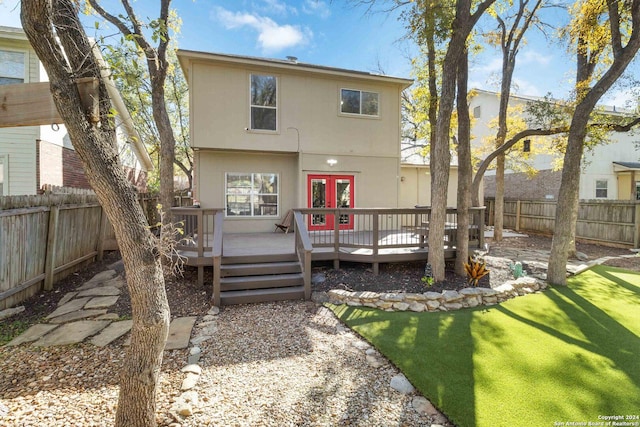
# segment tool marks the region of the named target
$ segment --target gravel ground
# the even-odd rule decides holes
[[[296,301],[227,307],[216,317],[217,333],[215,339],[201,344],[203,370],[196,388],[200,400],[192,416],[180,420],[181,426],[327,426],[332,425],[373,426],[431,426],[431,416],[419,414],[412,406],[414,395],[405,395],[391,389],[388,382],[399,371],[383,359],[381,367],[373,368],[367,363],[364,342],[353,333],[342,327],[328,310],[307,302]],[[125,355],[120,344],[99,348],[83,344],[69,347],[35,349],[28,346],[0,349],[0,424],[10,426],[104,426],[112,424],[117,400],[117,371]],[[175,422],[170,406],[181,393],[180,388],[184,375],[179,370],[186,364],[188,349],[165,352],[158,397],[157,425],[168,426]]]
[[[388,381],[399,372],[381,357],[374,354],[382,363],[380,367],[371,367],[366,358],[366,344],[353,333],[343,328],[327,310],[309,302],[296,301],[225,307],[214,320],[215,338],[200,344],[202,373],[195,389],[199,398],[193,415],[177,422],[170,407],[181,393],[180,388],[185,375],[179,371],[187,362],[188,349],[165,352],[158,394],[157,425],[192,426],[331,426],[336,425],[367,426],[430,426],[434,422],[450,426],[441,415],[418,413],[412,403],[416,395],[404,395],[391,389]],[[85,344],[56,348],[0,347],[0,426],[112,426],[117,401],[119,368],[125,356],[121,339],[108,347],[100,348]],[[367,266],[345,264],[340,272],[320,266],[314,270],[327,276],[322,286],[349,288],[368,286],[383,289],[404,289],[422,276],[422,262],[411,265],[383,265],[379,276],[374,276]],[[63,296],[118,259],[118,253],[112,253],[101,263],[97,263],[57,284],[55,291],[42,294],[25,303],[26,311],[0,323],[0,339],[6,339],[36,322],[51,311]],[[195,315],[202,319],[209,309],[209,289],[196,286],[196,269],[188,269],[183,278],[167,280],[167,293],[173,316]],[[492,246],[508,245],[512,247],[549,249],[551,240],[543,235],[526,238],[508,239],[500,243],[490,242]],[[578,244],[578,250],[592,258],[631,253],[626,249]],[[610,261],[606,264],[640,271],[640,262],[636,258]],[[125,294],[114,310],[122,315],[130,313],[130,302]],[[205,276],[205,283],[212,282],[209,271]]]

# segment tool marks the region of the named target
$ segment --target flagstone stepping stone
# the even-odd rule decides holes
[[[110,286],[102,286],[94,288],[85,290],[78,293],[77,297],[98,296],[113,296],[120,295],[121,291],[118,287]]]
[[[59,307],[53,312],[46,317],[46,319],[51,319],[75,311],[82,309],[85,305],[92,298],[86,297],[82,298],[74,299]]]
[[[57,304],[57,306],[61,306],[65,304],[75,297],[78,293],[79,292],[68,292],[70,293],[66,293],[63,297]]]
[[[98,273],[90,279],[87,283],[92,283],[99,282],[101,283],[109,280],[113,278],[118,274],[115,270],[109,269],[111,270],[106,270],[99,273]]]
[[[102,315],[107,313],[107,309],[101,309],[85,310],[81,309],[81,310],[76,311],[59,316],[54,318],[50,320],[50,323],[55,324],[67,323],[78,320],[85,319]]]
[[[106,308],[110,307],[116,303],[119,297],[120,296],[103,296],[99,297],[94,297],[85,305],[85,309],[93,309]]]
[[[31,345],[41,347],[64,345],[79,343],[88,337],[94,335],[109,325],[112,321],[104,320],[100,321],[94,320],[81,320],[74,322],[65,324],[53,331],[45,335]]]
[[[49,332],[58,327],[60,325],[54,324],[35,324],[18,336],[8,343],[7,346],[16,346],[21,344],[35,341],[39,339]]]
[[[126,333],[131,329],[132,325],[132,320],[125,320],[123,321],[113,322],[99,333],[99,334],[91,338],[90,342],[94,345],[101,347],[105,346],[120,337]]]
[[[119,288],[123,287],[125,284],[124,278],[117,276],[105,281],[89,281],[76,289],[80,291],[97,288],[102,287],[110,287],[108,286]]]
[[[107,313],[96,317],[96,320],[117,320],[121,317],[116,313]]]
[[[170,324],[169,333],[165,347],[165,350],[183,349],[188,347],[192,329],[197,318],[195,317],[181,317],[173,320]]]

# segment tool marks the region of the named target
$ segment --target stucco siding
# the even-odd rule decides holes
[[[399,104],[400,90],[397,85],[385,84],[374,84],[364,81],[292,74],[254,67],[249,69],[237,68],[230,66],[211,65],[195,62],[191,74],[192,106],[191,115],[194,125],[192,129],[192,143],[194,147],[209,148],[297,152],[332,152],[338,154],[366,153],[376,155],[399,156]],[[277,112],[278,127],[275,132],[250,130],[249,86],[251,73],[272,75],[278,78]],[[339,113],[340,88],[348,88],[379,93],[379,117],[361,117]]]
[[[297,185],[297,159],[295,155],[268,154],[209,152],[200,151],[196,158],[196,166],[199,170],[196,174],[196,184],[197,190],[196,197],[204,208],[225,208],[225,174],[230,173],[278,173],[279,186],[278,193],[279,216],[275,217],[225,217],[224,232],[244,232],[249,231],[260,232],[273,231],[274,225],[290,209],[299,205],[296,199]]]
[[[403,164],[401,168],[401,175],[399,191],[400,202],[399,207],[405,208],[419,206],[431,206],[431,177],[428,166],[420,166]],[[458,172],[457,168],[450,168],[449,182],[447,194],[447,207],[457,207],[457,201]],[[480,200],[484,197],[481,189]]]
[[[303,154],[301,164],[303,179],[300,188],[300,198],[305,208],[307,204],[307,177],[311,174],[342,175],[354,175],[354,207],[366,208],[381,207],[398,207],[398,159],[391,157],[353,156],[310,154]],[[338,161],[334,166],[330,166],[326,161],[330,158]]]

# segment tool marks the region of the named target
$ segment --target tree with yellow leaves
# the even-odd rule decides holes
[[[565,32],[573,48],[576,59],[576,70],[575,91],[576,103],[569,129],[555,220],[555,228],[548,268],[548,282],[555,284],[566,284],[566,264],[571,251],[575,246],[575,229],[578,211],[580,170],[590,116],[599,100],[621,76],[634,58],[640,48],[640,0],[582,0],[575,3],[572,10],[573,19]]]

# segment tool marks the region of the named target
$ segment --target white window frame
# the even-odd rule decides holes
[[[600,199],[607,199],[608,197],[608,184],[609,180],[607,179],[596,179],[595,182],[595,198]],[[605,195],[604,196],[598,195],[598,194],[599,189],[600,191],[604,190],[605,191]],[[605,183],[606,187],[603,188],[598,186],[599,183]]]
[[[1,171],[0,170],[2,181],[2,185],[0,188],[0,196],[9,195],[9,174],[8,155],[0,155],[0,166],[2,166]]]
[[[379,92],[370,91],[345,87],[341,87],[339,90],[339,114],[341,115],[353,117],[374,118],[379,118],[381,105],[380,100],[381,96]],[[351,91],[360,93],[359,111],[358,113],[348,112],[343,112],[342,108],[343,102],[343,91]],[[362,112],[363,102],[363,93],[374,94],[377,96],[377,110],[375,115],[369,114],[365,114]]]
[[[278,107],[280,95],[279,96],[280,82],[278,76],[273,74],[255,72],[249,74],[249,120],[248,129],[253,132],[277,133],[279,130],[279,114]],[[257,76],[270,77],[275,79],[276,85],[276,94],[275,107],[269,106],[260,105],[256,105],[252,104],[252,95],[251,91],[253,76]],[[262,129],[253,127],[253,108],[258,108],[271,109],[275,111],[275,129]]]
[[[17,53],[21,53],[23,56],[23,70],[22,83],[29,83],[29,52],[25,50],[2,47],[0,51]]]
[[[280,187],[281,185],[280,174],[273,172],[225,172],[224,195],[225,217],[231,218],[246,219],[279,218],[280,208]],[[251,175],[251,189],[254,186],[255,174],[270,175],[275,175],[277,190],[275,193],[268,193],[250,192],[248,196],[258,196],[263,195],[276,197],[276,212],[272,215],[254,215],[254,202],[253,197],[250,197],[249,206],[250,215],[229,215],[228,196],[234,194],[228,192],[228,183],[230,175]]]

